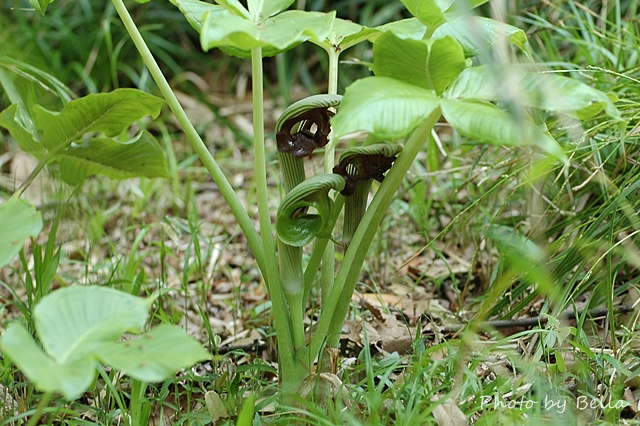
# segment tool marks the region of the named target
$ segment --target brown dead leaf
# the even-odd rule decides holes
[[[451,398],[447,398],[444,402],[436,406],[433,411],[434,418],[438,426],[467,426],[467,421],[466,417],[457,405],[457,403]],[[437,396],[433,396],[432,402],[439,402]]]
[[[214,425],[220,421],[229,417],[229,415],[220,397],[217,392],[213,391],[209,391],[205,393],[205,404],[208,412]]]
[[[640,409],[640,400],[636,400],[630,388],[625,388],[625,390],[623,394],[623,399],[626,401],[630,403],[631,404],[627,408],[634,416],[638,414]]]
[[[408,327],[405,323],[398,320],[395,315],[386,313],[380,310],[375,310],[372,320],[364,322],[367,340],[370,346],[373,346],[385,353],[390,353],[397,352],[401,354],[405,353],[411,348],[412,336]],[[350,340],[356,343],[358,346],[363,347],[365,339],[362,333],[362,326],[357,327],[354,323],[348,325],[353,328],[350,334]],[[359,329],[360,333],[356,338],[353,334]]]
[[[402,302],[405,297],[401,295],[385,293],[362,293],[354,292],[352,299],[355,302],[366,302],[370,306],[386,308],[390,307],[399,306]]]

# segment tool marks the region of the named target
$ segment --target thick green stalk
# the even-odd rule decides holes
[[[441,115],[439,107],[429,115],[421,126],[414,131],[388,173],[374,197],[361,222],[345,255],[335,279],[335,284],[323,309],[313,338],[308,348],[310,357],[318,354],[325,343],[330,347],[337,347],[341,331],[349,305],[360,271],[376,232],[397,190],[423,144],[428,138],[433,127]]]
[[[288,305],[292,327],[294,348],[296,350],[303,348],[305,344],[304,323],[303,324],[305,303],[304,296],[304,285],[302,267],[302,248],[288,245],[278,239],[278,255],[280,279],[283,291]]]
[[[291,320],[294,346],[296,350],[305,346],[304,325],[303,321],[306,302],[304,295],[304,286],[302,266],[302,247],[289,246],[278,239],[278,258],[280,279],[285,298],[288,304]],[[286,194],[306,179],[303,160],[288,153],[277,152],[283,175],[283,184]]]
[[[345,197],[345,209],[342,243],[346,250],[351,242],[354,234],[365,213],[369,193],[372,183],[372,179],[368,179],[364,180],[360,180],[355,183],[355,190],[352,195]]]
[[[147,385],[146,383],[136,379],[131,379],[131,387],[130,412],[130,416],[131,426],[140,425],[148,423],[148,419],[144,418],[143,408],[144,396],[146,389]]]
[[[335,249],[333,244],[327,244],[323,257],[321,272],[321,296],[322,306],[324,306],[325,301],[330,293],[333,286],[335,274]],[[329,60],[328,94],[333,95],[337,94],[338,79],[339,52],[332,46],[327,49]],[[328,142],[325,147],[324,158],[324,173],[329,174],[333,173],[333,169],[335,165],[335,148],[336,144],[330,133]]]
[[[268,191],[266,171],[266,157],[264,135],[264,120],[263,109],[264,105],[263,94],[263,85],[262,52],[260,46],[251,50],[252,77],[253,120],[254,164],[254,176],[256,187],[260,228],[263,248],[266,256],[274,252],[275,244],[273,239],[269,208],[268,203]],[[267,277],[267,284],[270,284],[270,277]],[[271,269],[267,264],[267,272]]]
[[[243,232],[261,270],[265,269],[265,257],[263,248],[260,242],[260,238],[240,200],[226,177],[204,143],[192,124],[163,74],[125,6],[122,0],[112,0],[115,7],[122,21],[159,89],[183,130],[193,148],[196,152],[207,170],[215,182]]]
[[[282,171],[283,177],[283,183],[285,194],[289,192],[306,178],[305,173],[303,159],[299,158],[287,153],[278,152],[278,156]]]
[[[270,217],[268,202],[268,192],[266,172],[266,159],[264,135],[262,50],[259,46],[251,49],[253,113],[254,148],[254,169],[258,206],[258,210],[263,250],[265,257],[265,266],[262,271],[272,302],[272,310],[278,342],[278,351],[280,374],[280,384],[285,393],[295,393],[304,379],[302,375],[302,369],[296,360],[293,339],[292,325],[280,280]]]

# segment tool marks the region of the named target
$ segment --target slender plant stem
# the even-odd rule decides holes
[[[335,248],[333,244],[327,244],[323,256],[321,272],[321,302],[323,306],[330,293],[334,282],[335,272]],[[329,62],[328,94],[333,95],[337,94],[338,78],[339,52],[331,45],[327,50]],[[330,134],[328,143],[325,147],[324,156],[324,173],[329,174],[333,173],[333,169],[335,165],[335,146],[336,144]]]
[[[159,89],[182,128],[190,143],[218,187],[221,193],[236,219],[252,251],[261,270],[265,268],[265,257],[260,238],[238,196],[189,119],[155,60],[124,4],[122,0],[112,0],[114,6]]]
[[[266,171],[266,153],[264,137],[264,117],[263,110],[264,106],[263,93],[263,85],[262,52],[260,46],[251,50],[252,77],[253,122],[254,166],[254,176],[256,187],[261,238],[264,251],[267,256],[275,251],[275,245],[273,237],[268,202],[268,191]],[[270,284],[271,277],[267,277],[267,284]],[[271,269],[267,267],[267,272]]]
[[[33,416],[32,416],[26,426],[33,426],[37,425],[39,421],[42,416],[45,409],[47,407],[53,396],[53,392],[47,392],[43,394],[42,398],[38,404],[35,412]]]
[[[297,350],[304,347],[305,343],[304,324],[303,320],[304,314],[304,286],[302,266],[302,247],[289,246],[278,239],[278,253],[279,269],[281,284],[288,305],[293,337],[294,349]]]
[[[428,139],[431,131],[441,114],[440,109],[436,108],[427,118],[419,128],[414,131],[375,195],[360,224],[346,253],[336,276],[335,284],[321,314],[314,336],[308,347],[310,357],[317,355],[325,342],[330,347],[336,347],[357,279],[374,236],[402,180],[409,169],[424,142]]]
[[[306,303],[302,263],[302,247],[296,247],[290,246],[277,239],[280,283],[289,309],[294,347],[297,350],[304,347],[305,343],[304,324],[303,320]],[[288,153],[278,152],[278,157],[282,172],[285,195],[306,179],[303,160]]]
[[[328,89],[328,94],[333,95],[337,94],[338,90],[338,79],[339,57],[339,53],[332,45],[327,51],[329,58],[329,66]]]
[[[29,175],[16,191],[16,196],[20,197],[24,192],[33,182],[37,176],[48,163],[58,154],[60,150],[54,150],[46,153]]]
[[[266,172],[266,157],[264,136],[263,93],[263,80],[262,51],[260,47],[251,49],[253,112],[254,150],[254,168],[258,205],[258,210],[263,250],[266,262],[262,271],[272,302],[272,310],[276,332],[278,339],[278,350],[281,385],[285,391],[293,393],[297,390],[298,383],[302,381],[297,375],[293,337],[292,325],[280,280],[277,259],[275,253],[275,243],[272,231],[268,201],[268,192]]]

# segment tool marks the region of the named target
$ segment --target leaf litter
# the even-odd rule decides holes
[[[178,173],[185,197],[177,196],[163,182],[134,179],[123,182],[91,180],[83,187],[81,202],[70,201],[57,237],[67,260],[62,262],[53,287],[88,284],[116,285],[133,278],[121,275],[120,269],[133,249],[136,260],[132,267],[141,281],[143,295],[161,287],[169,291],[158,302],[167,314],[214,353],[235,353],[192,368],[196,375],[216,374],[229,380],[235,376],[237,368],[259,359],[275,368],[277,361],[271,329],[268,294],[245,240],[217,188],[198,168],[197,161],[193,167],[181,167]],[[459,203],[471,195],[460,190],[459,199],[451,200],[435,184],[433,190],[435,227],[427,229],[406,214],[411,197],[401,194],[390,210],[352,300],[354,308],[343,329],[340,359],[343,368],[353,365],[367,341],[372,354],[381,357],[411,355],[417,339],[440,341],[456,335],[455,328],[466,324],[474,315],[468,304],[486,288],[497,253],[483,241],[458,243],[459,236],[432,239],[457,220],[456,213],[461,210]],[[181,100],[203,131],[210,146],[226,157],[221,161],[250,214],[255,218],[255,195],[245,182],[252,182],[251,151],[235,142],[235,131],[248,133],[250,102],[245,105],[236,98],[215,97],[210,100],[233,126],[211,125],[214,118],[209,107],[185,94],[180,94]],[[478,377],[490,381],[518,374],[505,355],[489,355],[475,367]],[[448,397],[433,410],[438,425],[463,424],[464,415],[455,401]],[[24,300],[26,296],[18,271],[18,261],[0,271],[0,278],[16,291],[15,297]],[[49,220],[63,203],[46,192],[37,195]],[[273,192],[270,202],[273,211],[277,207],[279,178],[276,164],[269,163],[269,185]],[[522,335],[512,347],[527,356],[531,335]],[[340,375],[318,376],[320,381],[334,388],[342,386]],[[490,168],[480,168],[474,179],[486,181],[497,178]],[[222,419],[226,415],[217,405],[213,394],[208,394],[212,403],[206,406]],[[270,100],[271,108],[266,120],[272,128],[279,111]],[[637,400],[638,389],[628,388],[623,395],[626,400]],[[538,310],[533,302],[521,315],[536,317]],[[486,343],[496,342],[497,335],[481,332],[480,336]],[[174,146],[179,157],[189,154],[178,141]],[[7,304],[4,319],[16,316],[17,311]],[[601,323],[594,323],[594,332],[606,340]],[[147,230],[138,247],[133,247],[133,242],[143,229]],[[441,174],[436,177],[445,187],[452,176]],[[56,184],[43,174],[43,187],[52,188]],[[20,155],[12,154],[15,165],[28,163]],[[193,206],[197,209],[196,229],[189,216]],[[314,313],[311,306],[307,312],[307,324],[313,324]],[[565,362],[571,367],[573,354],[564,351]],[[1,298],[10,302],[14,297],[2,289]],[[186,401],[175,400],[171,405],[183,408]],[[96,219],[91,203],[100,211],[101,217]],[[176,414],[166,409],[165,421]],[[264,374],[274,383],[276,375]],[[46,243],[44,235],[35,242]]]

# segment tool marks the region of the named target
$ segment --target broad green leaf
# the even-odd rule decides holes
[[[45,392],[61,392],[69,400],[76,399],[90,386],[94,379],[96,372],[94,359],[90,358],[77,359],[70,362],[57,362],[45,354],[36,343],[29,332],[20,324],[14,323],[8,327],[0,342],[1,349],[39,390]]]
[[[49,111],[37,105],[34,109],[34,118],[37,128],[42,131],[42,141],[45,147],[50,150],[61,149],[68,146],[73,142],[82,139],[83,135],[90,132],[101,132],[109,136],[116,136],[134,122],[149,114],[156,119],[164,103],[162,99],[145,93],[136,89],[118,89],[109,93],[92,94],[82,98],[67,103],[59,113]]]
[[[25,240],[29,237],[36,237],[42,229],[43,223],[41,214],[31,205],[27,202],[17,197],[13,197],[0,205],[0,268],[8,264],[24,245]]]
[[[44,149],[43,145],[34,139],[32,134],[18,122],[18,104],[13,104],[0,113],[0,125],[9,131],[10,134],[23,151],[38,156],[44,153]]]
[[[410,83],[421,87],[425,89],[433,89],[433,83],[428,72],[429,48],[428,41],[423,40],[402,39],[390,32],[382,35],[375,40],[374,45],[374,63],[372,69],[376,76],[383,76],[390,77]]]
[[[49,4],[50,4],[55,0],[29,0],[29,2],[38,12],[44,16],[46,12],[46,10]]]
[[[415,18],[410,18],[402,20],[394,21],[374,28],[381,34],[391,32],[401,38],[406,39],[423,40],[427,27]],[[371,41],[375,41],[375,35],[371,37]]]
[[[226,9],[221,6],[197,0],[170,0],[180,11],[185,17],[187,21],[198,33],[202,32],[203,23],[206,15],[209,14],[214,20],[217,17],[222,16],[226,13]]]
[[[188,367],[199,361],[209,359],[210,355],[196,340],[189,336],[178,326],[167,324],[161,324],[150,332],[129,341],[117,343],[113,342],[103,344],[97,355],[107,364],[127,374],[136,379],[147,382],[156,382],[161,381],[173,374],[180,369]]]
[[[567,157],[561,147],[549,133],[540,129],[536,124],[529,120],[523,119],[516,121],[512,115],[493,106],[495,105],[461,100],[442,100],[442,111],[445,118],[454,129],[471,140],[484,143],[507,146],[521,146],[530,145],[539,147],[562,161],[566,161]]]
[[[36,330],[46,352],[52,356],[57,363],[62,364],[71,360],[79,360],[93,354],[100,344],[117,339],[126,331],[141,328],[145,324],[149,305],[148,301],[111,288],[94,286],[76,286],[57,290],[41,300],[35,307],[33,313]]]
[[[197,361],[209,358],[209,354],[193,339],[189,337],[178,327],[170,325],[162,325],[153,331],[130,342],[116,343],[115,340],[128,330],[141,328],[144,324],[152,299],[143,299],[109,288],[92,286],[82,287],[78,286],[57,290],[40,301],[34,309],[33,313],[36,330],[45,352],[40,349],[26,329],[18,324],[11,325],[0,342],[0,347],[41,391],[62,392],[67,399],[76,398],[89,387],[95,376],[95,362],[100,359],[140,380],[147,381],[159,381],[181,368],[186,367]]]
[[[446,20],[443,13],[449,5],[445,2],[436,0],[401,0],[410,13],[424,24],[430,27],[434,27],[441,24]],[[440,4],[444,5],[444,9],[440,8]]]
[[[451,99],[460,98],[487,101],[510,101],[512,96],[518,96],[513,101],[528,107],[538,108],[549,111],[564,113],[584,119],[590,118],[597,114],[604,109],[609,116],[620,119],[620,114],[614,104],[604,93],[577,80],[549,73],[537,73],[527,72],[520,68],[514,67],[502,70],[496,70],[489,66],[480,66],[464,70],[446,92],[444,96]]]
[[[433,92],[405,82],[387,77],[367,77],[357,81],[347,88],[338,113],[331,119],[333,136],[338,139],[353,132],[362,131],[370,132],[380,139],[396,140],[402,138],[415,128],[438,107],[440,101]]]
[[[64,103],[73,99],[75,95],[64,83],[51,74],[28,63],[6,55],[10,52],[2,52],[5,54],[0,53],[0,85],[4,89],[4,93],[11,103],[15,103],[19,104],[21,113],[26,115],[26,111],[31,111],[32,107],[40,96],[46,94],[52,94],[60,101]],[[22,119],[27,118],[23,114]]]
[[[332,229],[325,229],[331,215],[332,202],[328,195],[329,190],[341,191],[344,187],[345,183],[344,177],[334,174],[319,174],[304,181],[287,193],[278,210],[276,224],[277,237],[285,244],[296,247],[301,247],[309,243],[318,235],[329,237]],[[309,207],[315,208],[315,213],[307,213]]]
[[[457,40],[463,48],[464,52],[467,57],[472,57],[477,56],[482,53],[487,53],[490,47],[502,38],[506,38],[509,42],[522,50],[525,54],[530,55],[529,48],[525,32],[518,28],[489,18],[472,16],[467,16],[444,23],[433,32],[432,38],[435,39],[451,36]]]
[[[453,38],[449,37],[436,40],[422,40],[402,39],[391,33],[387,33],[375,39],[374,48],[374,61],[373,70],[376,75],[391,77],[411,83],[426,89],[435,90],[437,94],[441,94],[446,87],[452,82],[465,67],[465,58],[461,47]]]
[[[248,0],[248,4],[249,10],[255,22],[262,22],[268,18],[288,8],[295,0]]]
[[[148,131],[144,131],[132,140],[124,143],[112,138],[92,138],[79,145],[73,145],[56,156],[60,161],[62,178],[71,185],[77,185],[83,182],[89,176],[100,174],[115,179],[123,179],[135,177],[168,177],[168,169],[163,149],[154,137]]]
[[[444,90],[451,84],[466,67],[466,63],[463,50],[459,43],[451,37],[446,37],[431,41],[430,53],[428,65],[430,76],[437,94],[441,95]]]
[[[224,14],[224,16],[214,17],[210,14],[206,15],[201,35],[201,45],[204,50],[215,48],[224,48],[226,52],[242,57],[248,57],[252,48],[261,47],[263,51],[263,56],[271,56],[291,48],[310,39],[320,44],[329,35],[335,15],[335,11],[327,14],[316,12],[307,12],[295,10],[289,10],[268,19],[259,25],[229,13]]]
[[[462,16],[469,13],[469,11],[478,7],[483,4],[489,2],[489,0],[437,0],[441,8],[444,12],[445,18],[449,20],[453,18]]]
[[[431,28],[438,27],[448,21],[452,21],[461,17],[470,16],[469,11],[489,1],[490,0],[402,0],[405,6],[413,16],[417,18],[423,24]]]
[[[215,0],[216,2],[227,10],[238,16],[242,17],[248,20],[252,20],[252,17],[248,10],[245,8],[239,0]]]
[[[342,52],[357,44],[370,39],[380,33],[380,31],[376,29],[363,26],[354,22],[338,18],[336,18],[333,23],[332,29],[327,37],[328,42],[335,48],[339,48]]]

